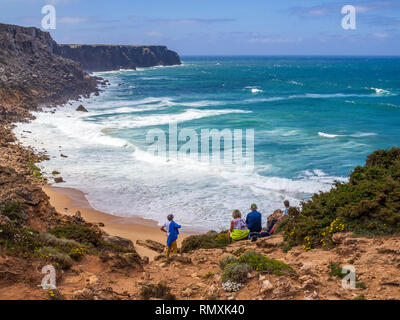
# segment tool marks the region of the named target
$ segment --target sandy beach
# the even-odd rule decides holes
[[[51,205],[59,212],[68,215],[73,215],[79,210],[82,216],[87,222],[96,223],[102,222],[104,225],[103,230],[111,236],[119,236],[134,241],[136,251],[142,256],[147,256],[151,260],[160,253],[135,244],[137,240],[145,240],[150,239],[165,244],[166,242],[166,234],[161,231],[156,221],[135,217],[118,217],[111,214],[99,211],[91,207],[83,192],[72,188],[55,187],[49,185],[42,188],[45,193],[49,196]],[[189,233],[181,233],[178,242],[178,248],[182,241]]]

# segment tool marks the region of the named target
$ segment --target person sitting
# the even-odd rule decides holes
[[[285,200],[284,203],[285,208],[283,212],[283,216],[279,219],[281,220],[286,217],[287,217],[289,212],[290,204],[288,200]]]
[[[249,239],[252,241],[256,241],[260,236],[262,222],[262,218],[261,213],[258,212],[256,204],[251,204],[251,209],[252,211],[248,214],[246,218],[246,222],[250,231],[249,234]]]
[[[271,220],[268,224],[267,229],[267,233],[270,235],[275,231],[277,227],[276,224],[277,223],[281,221],[288,216],[289,208],[290,208],[290,204],[288,200],[285,200],[284,203],[285,208],[284,211],[277,209],[271,216]]]
[[[241,212],[237,209],[233,211],[232,216],[233,220],[231,222],[230,231],[229,229],[228,235],[229,243],[232,243],[232,240],[237,241],[248,238],[249,230],[246,223],[242,218]]]
[[[246,221],[247,226],[250,231],[250,233],[256,232],[258,233],[261,231],[262,227],[262,218],[261,213],[258,212],[256,204],[252,204],[251,207],[251,212],[247,214]]]

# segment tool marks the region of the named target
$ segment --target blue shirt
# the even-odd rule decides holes
[[[172,242],[176,241],[178,237],[179,231],[178,229],[182,227],[173,221],[171,221],[169,225],[169,230],[168,228],[169,234],[167,240],[167,244],[168,248],[170,246]]]
[[[246,218],[246,222],[251,233],[252,232],[260,232],[262,228],[262,217],[260,213],[256,211],[249,212]]]

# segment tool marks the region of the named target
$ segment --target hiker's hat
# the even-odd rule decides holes
[[[253,203],[252,205],[251,203],[251,209],[257,209],[257,205]]]

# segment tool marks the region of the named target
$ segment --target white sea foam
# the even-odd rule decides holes
[[[189,109],[181,113],[175,114],[167,113],[169,114],[155,114],[148,116],[122,117],[124,118],[116,117],[108,117],[107,122],[111,127],[126,128],[134,128],[168,124],[172,122],[177,122],[181,123],[187,121],[209,117],[237,113],[251,113],[251,111],[239,110],[232,109],[216,110],[209,110]]]
[[[322,132],[318,132],[318,135],[322,137],[329,138],[335,138],[340,136],[344,136],[342,135],[334,134],[330,134]]]
[[[374,136],[378,135],[376,133],[368,132],[359,132],[352,134],[347,135],[339,134],[330,134],[322,132],[318,132],[318,135],[322,137],[328,138],[345,137],[349,137],[360,138],[365,137]]]
[[[321,96],[307,95],[256,98],[262,96],[254,94],[253,99],[233,101],[213,100],[214,95],[204,96],[202,100],[185,100],[184,96],[171,96],[140,98],[130,94],[119,100],[112,94],[121,94],[122,88],[116,87],[121,81],[119,74],[128,72],[146,74],[146,70],[110,72],[107,77],[116,86],[96,97],[71,104],[53,113],[37,113],[37,119],[30,123],[19,124],[15,130],[18,136],[25,136],[22,142],[40,148],[45,146],[50,155],[50,160],[40,164],[47,173],[58,169],[66,181],[61,185],[83,189],[93,207],[121,216],[130,216],[136,214],[159,221],[165,220],[165,213],[174,212],[179,218],[179,222],[186,226],[203,226],[205,230],[212,228],[225,228],[229,224],[232,208],[238,208],[245,214],[251,202],[257,203],[264,218],[275,209],[281,207],[283,199],[289,199],[292,205],[298,205],[304,196],[320,191],[328,191],[335,180],[345,181],[345,178],[331,176],[317,169],[302,173],[289,179],[279,176],[281,167],[268,163],[263,163],[252,169],[237,165],[216,165],[187,158],[176,160],[157,157],[145,151],[145,146],[133,139],[116,138],[119,129],[138,128],[132,136],[149,126],[165,125],[173,121],[181,122],[236,113],[238,118],[242,114],[252,112],[239,109],[201,109],[205,107],[229,104],[234,105],[263,101],[303,98],[316,98]],[[295,140],[297,135],[304,134],[301,130],[287,127],[266,131],[264,138]],[[81,113],[74,111],[78,103],[86,106],[90,113]],[[373,133],[356,132],[353,136],[366,136]],[[262,90],[257,87],[248,87],[248,91],[255,89]],[[62,151],[68,158],[59,157]],[[351,148],[355,143],[344,146]],[[23,130],[32,131],[26,135]]]
[[[179,215],[180,221],[185,226],[202,226],[206,229],[213,228],[223,228],[228,222],[232,208],[238,208],[246,213],[248,203],[242,199],[257,203],[265,217],[282,203],[283,199],[289,199],[293,205],[299,204],[298,194],[311,193],[329,190],[333,181],[338,179],[316,171],[311,174],[291,179],[273,176],[274,168],[266,164],[256,167],[255,172],[239,166],[217,166],[184,158],[176,162],[171,160],[167,162],[136,147],[128,148],[129,144],[125,140],[114,138],[104,133],[105,126],[86,121],[88,115],[74,111],[76,104],[58,110],[54,113],[37,113],[37,119],[30,123],[19,124],[15,131],[20,137],[25,129],[32,132],[23,140],[25,144],[33,145],[39,148],[44,144],[50,153],[51,159],[41,164],[45,171],[60,170],[66,182],[62,186],[74,187],[83,190],[94,207],[121,216],[129,216],[135,213],[161,222],[165,217],[165,212],[179,212],[181,208],[185,208],[185,214]],[[183,112],[180,117],[189,118],[224,114],[221,110],[197,110],[189,109],[188,113]],[[151,123],[164,123],[170,119],[157,117]],[[60,145],[68,158],[60,158]],[[144,117],[139,120],[141,125],[152,119]],[[132,212],[132,208],[141,208],[140,212]],[[269,176],[257,174],[260,172],[273,174]]]
[[[288,81],[289,83],[300,86],[304,86],[305,85],[301,82],[293,81]]]
[[[249,90],[252,93],[260,93],[264,91],[262,90],[257,86],[247,86],[243,89],[245,90]]]
[[[371,87],[373,88],[369,88],[374,91],[376,91],[374,92],[378,95],[392,95],[392,93],[388,90],[383,89],[379,88],[377,88]]]

